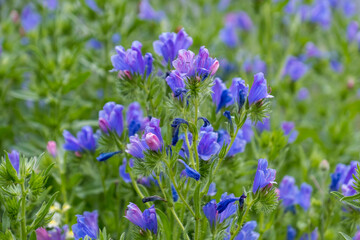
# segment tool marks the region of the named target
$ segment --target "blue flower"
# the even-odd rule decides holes
[[[240,232],[236,237],[235,239],[238,240],[256,240],[259,238],[260,234],[254,231],[257,225],[256,221],[250,221],[245,223]]]
[[[177,141],[178,141],[178,137],[180,126],[181,124],[185,124],[188,125],[188,122],[186,120],[179,118],[175,118],[171,124],[172,130],[172,144],[173,146],[176,145]]]
[[[118,33],[114,33],[112,36],[112,42],[115,44],[119,43],[121,40],[121,35]]]
[[[160,121],[159,119],[152,117],[150,121],[146,124],[144,134],[145,137],[148,133],[151,133],[155,135],[157,137],[161,144],[163,144],[163,139],[161,134]]]
[[[330,191],[338,191],[340,187],[344,181],[347,174],[350,168],[350,167],[340,163],[336,167],[335,172],[330,175],[331,177]]]
[[[208,196],[212,196],[216,195],[217,191],[216,188],[216,184],[213,182],[212,182],[209,187],[209,189],[207,193]]]
[[[311,195],[312,191],[312,187],[309,185],[305,183],[303,183],[300,188],[299,194],[298,196],[298,200],[297,200],[299,205],[306,211],[310,206]]]
[[[218,203],[217,208],[216,208],[219,213],[221,213],[225,211],[229,204],[233,203],[237,201],[239,201],[240,198],[236,198],[232,197],[231,198],[227,198],[223,200],[222,200]]]
[[[290,240],[295,240],[296,236],[296,230],[290,225],[288,225],[287,228],[287,238],[285,239]]]
[[[243,131],[241,130],[239,130],[237,135],[227,155],[228,156],[230,157],[236,155],[234,154],[240,153],[245,151],[246,144],[246,140],[243,137]],[[230,144],[231,140],[230,134],[225,130],[222,130],[222,129],[217,132],[218,133],[218,137],[217,141],[222,147],[224,143],[225,144],[227,145]]]
[[[211,228],[214,228],[216,224],[218,215],[216,200],[214,199],[213,199],[204,206],[203,209],[204,214],[208,220]]]
[[[95,1],[96,0],[85,0],[86,5],[92,10],[97,13],[99,14],[102,13],[102,10],[100,9]]]
[[[255,128],[256,126],[256,129],[260,132],[266,131],[270,131],[270,119],[268,116],[267,118],[263,118],[262,122],[260,121],[257,122]]]
[[[41,20],[41,16],[35,11],[33,5],[31,4],[27,4],[23,9],[21,15],[21,23],[26,33],[32,30],[38,26],[40,24]]]
[[[318,231],[316,227],[314,230],[314,231],[309,234],[310,233],[307,233],[303,234],[300,238],[300,240],[317,240],[318,238],[318,234],[317,230]]]
[[[282,122],[281,126],[283,130],[285,135],[288,136],[289,136],[288,141],[288,143],[291,143],[295,141],[298,135],[298,131],[294,129],[295,127],[295,126],[294,122]]]
[[[207,49],[203,46],[199,49],[199,53],[195,58],[195,54],[192,51],[183,49],[178,52],[178,58],[171,63],[177,71],[182,75],[180,76],[188,77],[192,77],[199,76],[203,80],[209,76],[213,76],[219,68],[219,62],[214,58],[209,57],[209,53]]]
[[[201,159],[205,160],[205,161],[209,160],[211,156],[217,154],[220,149],[220,145],[217,142],[218,134],[215,132],[208,132],[202,131],[201,134],[201,138],[198,145],[198,153]]]
[[[288,58],[285,67],[283,71],[283,75],[285,76],[289,76],[293,82],[298,80],[305,75],[308,70],[308,68],[302,61],[295,57],[291,56],[289,57]]]
[[[352,42],[356,40],[356,36],[358,32],[359,28],[359,26],[357,22],[355,21],[353,21],[349,23],[347,29],[347,38],[348,42]]]
[[[272,169],[268,169],[268,163],[266,159],[259,159],[258,161],[258,165],[253,185],[253,193],[255,194],[258,190],[266,187],[269,185],[273,184],[275,179],[276,174],[276,170]]]
[[[239,12],[231,13],[227,14],[225,18],[226,25],[228,26],[232,26],[240,29],[244,31],[249,31],[253,28],[253,24],[252,21],[246,12],[240,11]]]
[[[150,4],[148,0],[142,0],[139,5],[139,12],[138,17],[141,19],[146,20],[161,21],[165,16],[164,12],[162,11],[155,11]]]
[[[130,203],[127,207],[126,214],[125,218],[126,218],[134,224],[138,226],[144,230],[149,230],[153,232],[155,234],[157,234],[157,224],[156,211],[154,207],[154,205],[147,209],[142,213],[141,211],[136,204],[130,202]]]
[[[309,92],[307,88],[303,87],[304,88],[301,88],[298,92],[297,96],[298,100],[302,101],[307,99],[309,96]]]
[[[57,0],[43,0],[43,6],[49,9],[50,10],[55,10],[57,8],[57,4],[58,4]]]
[[[126,113],[126,118],[129,134],[129,136],[133,136],[134,135],[140,130],[141,130],[143,123],[143,113],[140,104],[137,102],[132,102],[128,107],[128,109]]]
[[[117,151],[113,152],[101,153],[96,159],[99,161],[105,161],[117,154],[121,152],[122,151]]]
[[[239,43],[239,40],[237,30],[234,26],[228,25],[227,25],[222,29],[220,31],[220,38],[227,46],[231,48],[235,48]]]
[[[146,72],[146,76],[150,75],[152,71],[152,65],[153,59],[151,53],[146,53],[144,57],[141,52],[142,44],[138,41],[133,41],[131,48],[125,51],[124,47],[120,46],[115,47],[117,54],[112,56],[111,59],[114,69],[111,71],[119,71],[119,73],[128,71],[132,75],[144,75]]]
[[[192,178],[196,180],[197,182],[200,178],[200,173],[199,173],[194,169],[188,166],[183,160],[179,159],[178,161],[184,165],[185,167],[185,169],[187,176]]]
[[[186,144],[185,134],[183,134],[185,133],[181,134],[179,138],[183,140],[183,144],[181,150],[179,151],[179,155],[184,158],[188,158],[190,156],[189,153],[189,149],[187,143]],[[188,138],[190,146],[192,145],[192,134],[190,133],[188,133]]]
[[[245,84],[245,81],[240,78],[233,78],[231,87],[229,89],[233,98],[234,102],[236,102],[239,110],[242,108],[245,103],[248,93],[249,89],[248,85]]]
[[[94,134],[92,129],[90,126],[86,126],[82,128],[82,130],[77,133],[77,138],[74,137],[71,133],[66,130],[64,130],[63,134],[65,141],[64,145],[63,146],[65,150],[77,152],[82,152],[87,151],[94,152],[96,149],[97,138],[98,138],[97,134]]]
[[[182,29],[177,33],[169,32],[163,33],[159,36],[159,40],[154,41],[153,46],[154,50],[158,55],[163,57],[163,61],[164,65],[169,64],[171,65],[172,63],[176,58],[180,49],[187,49],[192,45],[193,41],[191,37],[186,33],[184,29]]]
[[[98,226],[98,215],[97,211],[89,212],[85,211],[82,215],[76,215],[77,219],[77,223],[72,226],[72,230],[74,234],[75,239],[85,238],[85,236],[87,236],[92,239],[97,239],[99,227]]]
[[[145,156],[143,152],[149,148],[144,139],[139,139],[138,135],[136,133],[134,136],[130,136],[130,143],[126,145],[126,149],[125,152],[137,158],[144,158]]]
[[[99,111],[99,125],[101,129],[104,133],[108,133],[108,131],[112,131],[116,132],[118,136],[121,136],[123,131],[123,115],[122,110],[123,112],[123,106],[115,103],[116,102],[109,102],[104,105],[103,110]]]
[[[339,73],[343,72],[343,64],[339,61],[335,59],[331,59],[330,62],[330,66],[333,71],[337,73]]]
[[[126,172],[127,161],[125,157],[123,160],[123,164],[121,165],[120,165],[119,169],[119,173],[120,177],[125,181],[123,182],[129,183],[131,182],[131,178],[129,173]],[[129,166],[132,168],[134,164],[132,157],[129,161]]]
[[[266,98],[271,98],[274,96],[269,95],[267,91],[267,83],[265,77],[264,79],[264,74],[260,72],[254,75],[254,81],[251,87],[248,97],[249,104],[251,105]]]
[[[261,60],[259,56],[256,56],[252,59],[246,59],[243,64],[242,66],[243,70],[247,73],[256,73],[261,72],[266,73],[267,68],[265,62]]]
[[[280,195],[279,199],[282,200],[282,204],[283,204],[285,208],[291,207],[297,203],[298,192],[299,192],[298,188],[295,184],[295,180],[294,178],[289,176],[285,176],[281,182],[280,185],[279,189],[280,191]]]
[[[314,43],[310,42],[308,42],[305,47],[306,47],[306,57],[309,58],[320,58],[322,56],[322,52],[318,49]]]
[[[174,96],[176,95],[182,99],[183,95],[183,89],[185,89],[185,83],[179,72],[175,71],[171,71],[169,75],[166,79],[166,82],[173,92]],[[180,88],[180,92],[179,93],[177,92]]]
[[[20,161],[19,153],[16,150],[12,150],[11,153],[7,153],[8,155],[9,160],[11,163],[14,169],[15,169],[17,173],[19,173]]]
[[[212,88],[212,97],[213,101],[216,106],[216,113],[221,109],[230,105],[233,103],[233,99],[231,94],[229,90],[227,89],[225,84],[224,84],[220,78],[217,78],[214,80],[214,84]]]
[[[100,50],[103,46],[103,44],[98,40],[94,38],[91,38],[86,44],[87,47],[90,48],[97,50]]]

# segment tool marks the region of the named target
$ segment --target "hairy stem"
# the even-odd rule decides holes
[[[21,201],[21,233],[20,231],[21,240],[26,240],[27,238],[26,221],[26,200],[25,183],[23,179],[23,182],[21,184],[21,192],[22,196]]]

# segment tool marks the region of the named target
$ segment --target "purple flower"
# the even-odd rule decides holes
[[[162,143],[161,143],[156,135],[150,132],[145,135],[145,141],[146,143],[152,151],[157,151],[161,149],[162,145]]]
[[[31,4],[27,4],[23,9],[21,15],[21,23],[26,33],[27,32],[28,32],[35,28],[40,24],[41,20],[41,16],[35,11],[33,5]]]
[[[251,120],[247,119],[241,129],[243,138],[247,143],[249,143],[254,134],[252,127]]]
[[[86,5],[92,10],[95,12],[99,14],[103,12],[102,11],[98,6],[95,0],[85,0]]]
[[[179,155],[184,158],[188,158],[189,156],[189,150],[186,142],[185,135],[186,134],[182,134],[178,137],[183,140],[183,143],[182,148],[179,152]],[[192,134],[190,133],[188,133],[188,138],[190,146],[192,145]]]
[[[344,181],[350,168],[350,167],[340,163],[340,164],[337,165],[335,169],[335,172],[330,175],[331,177],[330,191],[338,191],[340,187]]]
[[[306,211],[310,206],[311,195],[312,191],[312,187],[309,185],[305,183],[303,183],[300,188],[300,190],[298,196],[298,200],[297,200],[299,205]]]
[[[126,172],[126,168],[127,162],[126,158],[123,159],[123,163],[124,164],[120,165],[119,169],[119,173],[120,177],[125,181],[123,182],[129,183],[131,182],[131,178],[129,173]],[[130,159],[129,162],[129,166],[132,168],[134,164],[133,161],[133,159]]]
[[[134,136],[130,136],[130,143],[126,145],[126,149],[125,152],[137,158],[144,158],[144,156],[145,156],[143,152],[149,148],[144,139],[139,139],[138,135],[136,133]]]
[[[236,27],[244,31],[249,31],[252,29],[253,25],[253,24],[250,18],[247,14],[246,12],[240,11],[241,12],[230,13],[226,15],[225,19],[226,25]]]
[[[146,53],[144,57],[141,52],[142,44],[135,40],[132,44],[131,48],[125,51],[124,47],[120,46],[116,46],[115,49],[118,55],[112,55],[111,60],[114,68],[112,71],[126,72],[127,71],[132,75],[137,75],[135,74],[144,75],[146,71],[146,76],[150,75],[152,71],[152,65],[153,59],[151,53]]]
[[[227,25],[222,29],[220,31],[220,38],[227,46],[231,48],[235,48],[238,45],[239,41],[237,30],[234,26],[228,25]]]
[[[233,99],[231,94],[229,90],[227,89],[225,84],[223,83],[221,79],[217,78],[215,78],[213,87],[212,88],[212,97],[213,101],[216,106],[216,113],[221,109],[230,105],[233,103]]]
[[[287,228],[287,238],[285,239],[290,240],[295,240],[296,236],[296,230],[290,225],[288,225]]]
[[[185,89],[185,83],[181,75],[178,71],[171,71],[169,75],[166,79],[166,81],[169,87],[170,87],[174,94],[175,95],[177,90],[180,89]],[[183,93],[181,91],[179,96],[182,100]]]
[[[13,167],[16,171],[18,173],[19,173],[20,161],[19,153],[15,150],[12,150],[11,153],[7,153],[8,155],[8,157]]]
[[[339,73],[343,72],[343,64],[339,61],[335,59],[331,59],[330,62],[330,66],[333,71]]]
[[[359,28],[358,23],[354,21],[350,22],[347,28],[347,38],[348,42],[352,42],[356,40],[356,36],[358,32]]]
[[[121,40],[121,35],[118,33],[114,33],[112,36],[112,42],[115,44],[119,43]]]
[[[186,33],[184,29],[182,29],[177,33],[170,32],[164,33],[163,33],[159,36],[159,40],[155,41],[153,45],[154,50],[158,55],[163,57],[163,61],[164,65],[168,64],[172,65],[171,64],[176,58],[180,49],[187,49],[192,45],[193,41],[191,37]]]
[[[150,4],[148,0],[142,0],[139,5],[139,12],[138,17],[143,20],[147,20],[160,21],[165,17],[165,13],[162,11],[155,11]]]
[[[141,211],[136,204],[130,202],[130,203],[127,207],[126,214],[125,218],[126,218],[131,222],[146,231],[146,230],[150,230],[151,231],[155,234],[157,234],[157,220],[156,213],[154,205],[147,209],[142,212]]]
[[[323,29],[327,29],[330,27],[331,23],[332,16],[330,4],[325,0],[317,0],[319,1],[315,1],[313,5],[311,6],[309,14],[309,19],[311,22],[319,24]]]
[[[227,155],[228,156],[233,156],[238,153],[244,152],[246,144],[246,142],[243,138],[243,135],[241,130],[240,129]],[[230,144],[231,140],[230,134],[226,131],[224,130],[220,130],[216,133],[218,133],[217,143],[221,146]]]
[[[268,163],[266,159],[259,159],[258,161],[258,165],[253,185],[253,191],[254,195],[257,191],[258,190],[264,188],[269,185],[271,185],[276,182],[274,182],[276,174],[276,170],[272,169],[268,169]]]
[[[261,72],[266,73],[267,68],[265,62],[261,60],[259,56],[254,57],[256,58],[250,59],[246,59],[243,64],[242,66],[243,70],[247,73],[256,73]]]
[[[320,58],[322,56],[322,52],[318,49],[314,43],[310,42],[309,41],[306,45],[306,57],[309,58]]]
[[[177,192],[173,184],[171,184],[172,195],[174,203],[175,202],[177,202],[179,197]]]
[[[259,121],[257,122],[255,127],[257,128],[255,129],[259,129],[257,130],[261,132],[264,131],[270,131],[270,118],[268,117],[269,118],[265,118],[261,121],[263,122]]]
[[[352,196],[356,194],[357,193],[355,189],[354,190],[355,181],[354,179],[350,179],[346,184],[342,184],[341,189],[342,192],[344,196]]]
[[[99,226],[98,228],[98,215],[97,211],[89,212],[85,211],[82,215],[76,215],[77,219],[77,223],[72,226],[72,230],[74,234],[74,236],[76,240],[84,237],[87,236],[92,239],[97,239]]]
[[[219,66],[219,62],[214,58],[209,57],[209,53],[207,49],[203,46],[199,49],[199,53],[195,58],[195,54],[192,51],[183,49],[178,52],[178,58],[171,63],[177,71],[183,76],[190,77],[200,76],[204,79],[209,76],[213,76],[217,71]]]
[[[212,196],[216,195],[217,191],[216,188],[216,184],[213,182],[212,182],[209,187],[208,193],[207,194],[208,196]]]
[[[42,228],[40,228],[36,229],[36,239],[39,240],[65,240],[66,238],[66,234],[68,231],[68,227],[66,224],[62,229],[55,227],[56,228],[50,231],[46,231],[46,229]]]
[[[298,131],[294,129],[295,125],[294,122],[282,122],[282,124],[281,126],[284,132],[284,134],[289,136],[288,141],[288,143],[291,143],[295,141],[297,137],[298,133]]]
[[[157,137],[161,144],[163,143],[163,139],[161,134],[160,121],[160,120],[153,117],[146,125],[145,129],[144,136],[148,134],[149,133],[153,133]]]
[[[55,10],[57,8],[57,4],[58,4],[57,0],[43,0],[43,6],[49,9],[50,10]]]
[[[103,46],[103,44],[98,40],[94,38],[91,38],[91,40],[90,38],[86,44],[87,47],[90,48],[97,50],[100,50]]]
[[[318,236],[317,227],[314,231],[309,234],[310,233],[307,233],[303,234],[300,238],[300,240],[317,240],[318,238]]]
[[[218,203],[217,208],[216,208],[219,213],[221,213],[225,211],[229,205],[229,204],[233,203],[237,201],[239,201],[240,198],[230,197],[232,198],[227,198],[223,200],[222,200]]]
[[[289,76],[293,82],[298,80],[305,75],[308,69],[308,68],[302,61],[295,57],[291,56],[289,57],[288,58],[285,67],[283,71],[283,75],[285,76]]]
[[[250,221],[245,223],[240,232],[235,238],[235,240],[256,240],[259,238],[260,234],[254,231],[257,225],[256,221]]]
[[[238,107],[239,112],[240,110],[243,106],[245,103],[248,93],[249,89],[248,85],[245,84],[245,81],[240,78],[233,78],[232,83],[232,84],[229,89],[233,98],[234,102],[236,102]]]
[[[132,102],[128,107],[128,109],[126,113],[126,118],[129,134],[129,136],[133,136],[134,135],[140,130],[141,130],[143,121],[143,112],[142,112],[140,104],[137,102]]]
[[[123,131],[123,113],[122,115],[123,106],[115,103],[116,102],[109,102],[104,105],[103,110],[99,111],[99,125],[101,129],[104,133],[108,133],[109,130],[112,131],[116,132],[118,136],[121,136]]]
[[[298,95],[297,96],[298,100],[302,101],[307,99],[309,96],[309,92],[307,88],[304,87],[302,88],[298,91]]]
[[[96,146],[97,140],[98,137],[96,133],[94,134],[92,129],[91,126],[84,126],[77,134],[77,138],[74,137],[71,133],[66,130],[64,130],[63,134],[65,141],[64,146],[63,144],[64,149],[68,151],[81,152],[88,151],[93,152],[96,150]]]
[[[183,160],[179,159],[178,161],[184,165],[185,167],[185,171],[187,176],[193,178],[197,181],[199,180],[201,176],[200,173],[199,173],[194,169],[188,166]]]
[[[295,184],[295,180],[294,178],[289,176],[285,176],[282,181],[281,180],[279,191],[280,189],[280,195],[279,199],[282,200],[282,203],[285,208],[291,207],[297,203],[297,199],[299,191],[297,186]]]
[[[50,154],[55,158],[57,155],[57,149],[56,142],[54,141],[49,141],[47,144],[47,150],[49,153]]]
[[[219,206],[214,199],[207,203],[203,208],[204,213],[209,222],[211,228],[214,228],[216,224],[221,223],[222,223],[237,211],[238,206],[234,202],[240,198],[234,198],[234,194],[229,194],[228,196],[226,192],[221,196],[220,202],[219,205],[222,201],[222,204],[226,203],[227,204],[225,208],[222,212],[219,212],[217,208]],[[233,202],[232,199],[236,199]],[[221,206],[222,208],[225,206]],[[229,200],[230,198],[230,201],[226,201]]]
[[[218,10],[221,11],[225,11],[228,7],[231,2],[231,0],[220,0],[218,4]]]
[[[220,145],[217,142],[218,134],[214,132],[208,132],[202,131],[201,134],[201,138],[198,145],[198,153],[201,159],[205,160],[205,161],[209,160],[211,156],[216,154],[220,149]]]
[[[269,95],[267,91],[267,83],[263,73],[261,72],[254,75],[254,81],[251,87],[248,97],[249,104],[251,105],[257,102],[267,98],[271,98],[274,96]]]

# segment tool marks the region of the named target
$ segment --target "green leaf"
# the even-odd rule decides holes
[[[195,211],[196,215],[200,216],[200,208],[201,210],[200,205],[201,205],[200,198],[200,190],[201,184],[197,183],[197,186],[194,192],[194,201]]]
[[[344,197],[341,193],[334,191],[333,191],[329,193],[335,196],[335,197],[339,198],[339,200]]]
[[[275,188],[273,188],[267,192],[262,190],[258,192],[258,197],[254,205],[255,211],[258,213],[265,212],[263,213],[268,214],[275,210],[278,204],[278,197],[276,191],[275,193]]]
[[[17,174],[17,172],[10,161],[7,152],[5,155],[6,166],[6,170],[8,174],[8,175],[11,179],[14,182],[18,182],[19,180]]]
[[[62,93],[65,94],[77,88],[81,85],[90,77],[91,73],[92,72],[82,72],[75,76],[77,77],[70,78],[68,83],[62,88]]]
[[[124,231],[121,235],[119,240],[125,240],[125,233]]]
[[[47,203],[43,202],[42,206],[36,214],[36,217],[30,226],[28,230],[28,231],[32,231],[35,230],[40,227],[44,224],[46,224],[46,221],[43,220],[47,220],[46,218],[49,212],[49,210],[55,200],[57,195],[58,195],[58,192],[57,192],[55,193],[54,193]]]
[[[172,225],[171,227],[170,222],[166,214],[161,211],[160,209],[156,208],[156,213],[157,215],[160,219],[159,223],[162,231],[165,233],[166,237],[165,239],[171,239],[171,233]]]
[[[346,196],[341,198],[340,201],[346,201],[359,200],[360,198],[360,193],[357,193],[357,194],[350,196]]]
[[[346,240],[353,240],[351,237],[344,233],[340,232],[338,233]]]
[[[8,229],[10,228],[10,219],[5,210],[2,217],[2,231],[4,232]]]

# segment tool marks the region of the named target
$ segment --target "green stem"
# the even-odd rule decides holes
[[[190,239],[187,233],[186,232],[186,231],[180,220],[177,215],[174,209],[174,207],[171,207],[170,209],[179,225],[183,232],[186,237],[186,239],[190,240]]]
[[[239,220],[241,221],[238,221],[238,225],[236,231],[231,236],[230,240],[232,240],[237,236],[240,231],[245,220],[248,213],[255,201],[256,200],[253,200],[246,209],[244,213],[240,219]]]
[[[196,169],[196,167],[194,159],[192,150],[190,144],[188,137],[188,133],[186,128],[185,130],[185,139],[187,146],[189,150],[190,160],[193,168]],[[195,137],[194,138],[195,140]]]
[[[25,183],[23,179],[23,182],[21,184],[21,192],[22,196],[21,201],[21,233],[20,231],[21,240],[26,240],[27,238],[26,221],[26,200]]]
[[[141,198],[142,200],[144,197],[144,196],[138,186],[137,182],[136,182],[132,173],[131,168],[129,168],[129,172],[128,170],[131,180],[132,184],[134,188],[137,193]],[[146,204],[149,209],[151,206],[149,202],[146,203]]]

